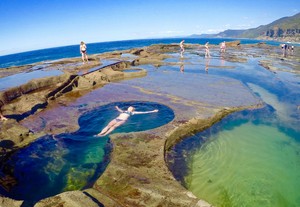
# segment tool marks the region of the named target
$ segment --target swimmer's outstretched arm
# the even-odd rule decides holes
[[[145,111],[143,112],[139,111],[141,112],[137,111],[134,111],[133,114],[142,114],[153,113],[158,112],[158,109],[157,109],[150,111]]]
[[[118,106],[114,107],[120,112],[121,112],[121,113],[125,111],[121,110]]]

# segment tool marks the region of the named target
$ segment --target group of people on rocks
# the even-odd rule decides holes
[[[210,54],[209,46],[209,42],[206,42],[205,46],[204,44],[205,50],[205,58],[209,58],[211,57]],[[184,41],[186,40],[182,40],[179,45],[180,47],[180,55],[182,59],[183,55],[183,54],[185,50],[184,47]],[[225,53],[226,49],[226,44],[224,40],[221,44],[220,42],[220,51],[221,53]]]
[[[292,45],[286,44],[282,44],[281,46],[282,50],[282,54],[284,58],[285,57],[288,55],[293,55],[294,53],[294,46]]]

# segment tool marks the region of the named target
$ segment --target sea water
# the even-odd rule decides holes
[[[44,49],[13,54],[8,55],[0,56],[0,68],[4,68],[12,66],[18,66],[28,64],[37,63],[35,62],[54,60],[65,58],[80,57],[79,48],[79,42],[78,45],[65,46],[61,47],[52,48]],[[152,39],[130,40],[107,42],[93,43],[87,44],[87,48],[88,55],[114,51],[119,50],[123,50],[148,46],[154,44],[165,44],[178,43],[183,39],[179,38],[166,38],[164,39]],[[218,44],[225,40],[228,41],[233,41],[238,39],[203,38],[185,38],[185,43],[200,44],[205,44],[208,40],[212,44]],[[254,44],[260,42],[260,40],[246,39],[240,39],[241,44]],[[278,45],[281,43],[270,41],[264,41],[268,44],[273,45]]]
[[[286,72],[273,73],[258,66],[257,59],[251,57],[246,64],[236,64],[239,70],[225,70],[210,68],[207,75],[211,74],[231,77],[240,80],[266,104],[262,109],[248,110],[232,114],[210,128],[193,136],[186,138],[173,147],[167,154],[167,160],[170,169],[178,181],[199,198],[203,199],[217,207],[277,207],[288,206],[294,207],[299,206],[300,202],[300,111],[297,107],[300,96],[300,83],[299,76]],[[215,64],[220,60],[212,59]]]

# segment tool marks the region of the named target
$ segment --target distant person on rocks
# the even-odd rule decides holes
[[[285,56],[285,44],[283,44],[281,45],[282,51],[282,55]]]
[[[220,51],[221,53],[225,53],[226,49],[226,45],[225,41],[223,41],[220,46]]]
[[[284,44],[284,57],[288,56],[287,55],[288,44],[287,46],[287,44]]]
[[[120,109],[117,105],[116,108],[120,113],[119,116],[114,119],[111,122],[110,120],[109,124],[98,134],[94,136],[102,137],[107,135],[111,132],[116,128],[120,126],[126,122],[131,115],[140,114],[144,114],[158,112],[158,110],[157,109],[150,111],[138,112],[140,111],[135,111],[135,108],[131,106],[126,110],[125,111]]]
[[[294,52],[294,46],[292,44],[291,49],[291,53],[293,56]]]
[[[183,54],[185,50],[184,49],[184,40],[182,40],[179,45],[180,47],[180,52],[182,58],[183,56]]]
[[[86,44],[82,41],[81,40],[80,47],[80,52],[82,56],[82,59],[83,63],[88,62],[87,49],[87,48]]]
[[[205,47],[205,58],[210,58],[210,53],[208,44],[210,43],[208,42],[206,42]]]

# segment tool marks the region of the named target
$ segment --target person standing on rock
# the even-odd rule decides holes
[[[80,52],[82,56],[83,65],[85,62],[88,62],[87,49],[87,48],[86,44],[82,41],[81,40],[80,47]]]
[[[287,44],[284,44],[284,57],[288,56],[287,55],[288,44],[287,46]]]
[[[225,53],[226,49],[226,44],[224,40],[221,44],[220,48],[220,52],[223,53]]]
[[[208,42],[206,42],[205,47],[205,58],[210,58],[210,53],[208,44],[210,43]]]
[[[180,54],[182,58],[183,56],[183,54],[185,50],[184,49],[184,40],[182,40],[179,45],[180,47]]]
[[[281,45],[282,51],[283,58],[285,55],[285,44],[283,44]]]

